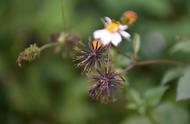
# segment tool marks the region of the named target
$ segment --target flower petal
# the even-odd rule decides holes
[[[129,27],[126,25],[120,25],[120,27],[119,27],[121,31],[123,31],[127,29]]]
[[[130,34],[128,32],[124,31],[120,31],[120,33],[125,39],[129,39],[130,38]]]
[[[112,33],[112,41],[111,41],[113,45],[117,46],[122,40],[121,35],[118,33]]]
[[[111,23],[112,21],[109,17],[105,17],[104,19],[106,23]]]
[[[102,41],[103,45],[106,45],[110,43],[112,39],[112,32],[111,34],[108,30],[104,29],[100,29],[100,30],[95,31],[93,34],[94,39],[100,39]]]

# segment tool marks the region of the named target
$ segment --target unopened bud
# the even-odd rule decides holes
[[[133,11],[125,11],[122,16],[121,19],[122,23],[125,24],[129,25],[129,26],[135,23],[138,17],[136,13]]]
[[[23,60],[30,61],[31,61],[37,58],[40,54],[40,50],[37,46],[36,44],[31,44],[30,47],[27,48],[19,54],[19,55],[16,62],[17,62],[18,66],[21,67],[22,63]]]

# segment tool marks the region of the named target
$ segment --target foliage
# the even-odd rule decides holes
[[[180,100],[186,99],[190,98],[190,94],[189,93],[190,89],[190,85],[189,81],[190,77],[190,68],[188,68],[183,76],[179,79],[177,93],[178,91],[177,95],[177,99]]]

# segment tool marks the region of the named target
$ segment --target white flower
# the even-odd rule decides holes
[[[128,27],[129,26],[120,24],[120,22],[112,20],[108,17],[106,17],[104,19],[104,23],[105,27],[104,29],[96,30],[93,34],[94,39],[100,39],[102,41],[103,45],[109,45],[107,44],[111,43],[116,46],[122,41],[122,35],[125,39],[129,39],[130,38],[130,34],[129,33],[125,31]]]

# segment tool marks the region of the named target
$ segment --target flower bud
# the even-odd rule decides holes
[[[20,68],[23,60],[30,61],[31,61],[37,58],[40,54],[40,50],[37,46],[36,44],[31,44],[30,47],[27,48],[19,54],[19,55],[16,62],[17,62],[17,63]]]
[[[130,26],[135,23],[138,17],[136,13],[133,11],[125,11],[122,16],[121,19],[122,23],[125,24],[126,24]]]

